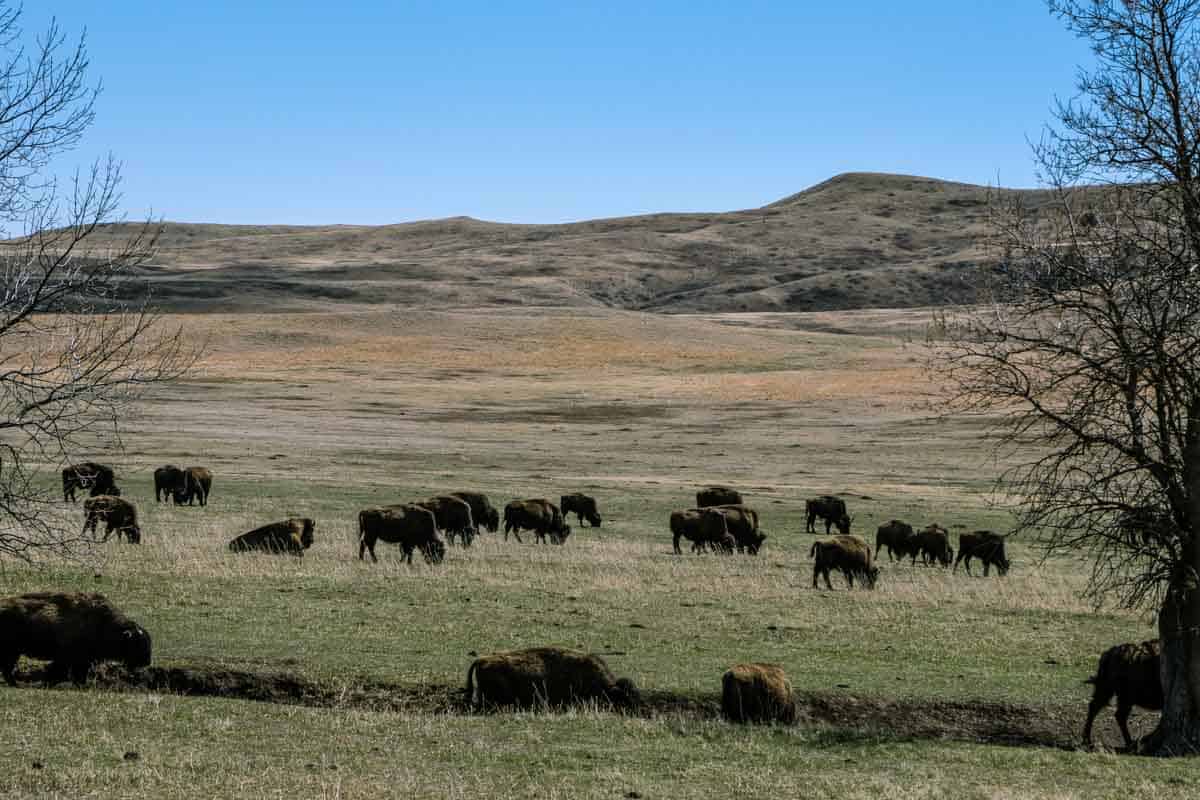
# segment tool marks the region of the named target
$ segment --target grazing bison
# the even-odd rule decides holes
[[[758,531],[758,515],[756,511],[744,505],[723,505],[710,508],[725,516],[728,531],[736,541],[738,551],[753,554],[757,554],[768,535]]]
[[[232,552],[258,551],[272,553],[286,553],[301,557],[314,541],[313,532],[316,524],[309,518],[291,518],[262,526],[235,538],[227,545]]]
[[[877,561],[881,548],[886,547],[888,552],[889,560],[902,560],[907,557],[915,558],[919,550],[913,528],[905,522],[898,520],[892,520],[877,529],[875,551],[874,556]]]
[[[988,575],[989,569],[992,565],[996,566],[1000,575],[1005,575],[1009,569],[1010,565],[1005,553],[1005,538],[990,531],[976,531],[972,533],[965,533],[960,535],[959,542],[959,552],[954,564],[955,572],[959,563],[965,561],[966,572],[970,575],[970,563],[973,558],[979,558],[984,563],[984,576]]]
[[[1164,701],[1160,677],[1160,644],[1156,639],[1138,644],[1128,643],[1115,646],[1102,653],[1096,674],[1085,682],[1095,685],[1083,733],[1084,746],[1092,746],[1092,728],[1095,717],[1110,701],[1115,694],[1117,700],[1116,719],[1128,750],[1134,745],[1126,722],[1134,705],[1153,710],[1162,710]]]
[[[447,540],[453,543],[454,536],[461,536],[462,547],[469,547],[476,532],[476,525],[472,515],[470,505],[461,498],[449,495],[440,495],[415,504],[430,510],[433,513],[437,527],[446,535]]]
[[[816,533],[815,522],[819,517],[824,521],[826,535],[830,533],[831,526],[836,526],[842,535],[848,535],[851,527],[852,518],[848,516],[845,502],[839,498],[831,495],[823,495],[806,501],[806,532]]]
[[[359,553],[360,560],[364,560],[364,553],[369,552],[373,561],[377,562],[374,546],[378,540],[399,545],[402,551],[402,559],[411,565],[413,550],[420,550],[428,562],[439,563],[445,558],[446,545],[440,534],[433,512],[422,506],[411,504],[402,504],[362,510],[359,514],[359,528],[360,532]]]
[[[62,470],[62,485],[64,501],[76,502],[76,490],[90,489],[90,496],[106,495],[117,496],[121,494],[115,483],[115,474],[112,467],[94,462],[83,462],[78,464],[70,465]]]
[[[859,577],[870,589],[874,589],[879,575],[880,570],[873,566],[870,547],[862,537],[848,535],[837,535],[830,538],[816,541],[810,550],[810,556],[814,557],[813,578],[813,588],[817,588],[819,575],[823,575],[827,588],[833,590],[828,576],[830,571],[835,569],[843,573],[849,586],[853,588],[855,575]]]
[[[670,519],[675,554],[681,554],[679,540],[684,537],[693,543],[692,552],[702,552],[710,545],[715,552],[732,553],[737,543],[733,536],[728,532],[727,517],[716,509],[691,509],[672,512]]]
[[[953,551],[949,543],[949,534],[947,530],[935,524],[932,524],[915,535],[915,542],[923,561],[927,565],[934,561],[944,567],[950,566],[953,559]],[[913,562],[915,563],[916,553],[913,553]]]
[[[722,682],[722,713],[728,719],[735,722],[781,722],[790,724],[795,721],[796,711],[791,684],[782,668],[775,664],[744,663],[735,665],[724,674]]]
[[[176,491],[184,482],[184,473],[182,469],[174,465],[165,465],[154,470],[154,482],[156,498],[156,503],[172,499]]]
[[[74,683],[83,685],[93,664],[110,660],[123,662],[130,670],[148,666],[151,660],[151,638],[147,632],[111,605],[103,595],[82,593],[32,593],[0,600],[0,670],[9,685],[15,685],[15,668],[21,655],[51,662],[46,674],[46,684],[56,683],[69,676]]]
[[[598,656],[564,648],[544,647],[490,654],[476,659],[468,669],[466,693],[475,709],[487,706],[553,707],[588,701],[607,702],[619,708],[630,708],[640,704],[640,695],[635,685],[628,678],[616,679],[602,658]]]
[[[207,467],[189,467],[183,470],[183,475],[174,493],[174,501],[177,506],[185,503],[189,506],[193,504],[193,500],[198,499],[201,506],[206,506],[211,489],[212,481],[212,473]]]
[[[121,498],[107,495],[88,497],[84,502],[84,520],[83,531],[95,534],[97,523],[102,520],[105,522],[105,531],[102,541],[107,541],[115,529],[119,540],[123,535],[129,543],[141,543],[141,534],[136,509],[131,503]]]
[[[537,541],[544,543],[548,535],[551,543],[562,545],[570,535],[571,529],[565,522],[561,512],[558,507],[544,499],[513,500],[506,505],[504,512],[504,529],[506,541],[510,532],[521,542],[519,531],[523,529],[533,530]]]
[[[594,527],[601,527],[601,516],[598,512],[595,499],[587,495],[576,493],[561,496],[561,511],[564,517],[572,513],[576,513],[581,526],[585,520]]]
[[[494,533],[498,531],[500,518],[497,510],[490,502],[486,494],[470,491],[451,492],[450,494],[463,500],[470,506],[473,518],[477,526],[482,525],[490,532]]]
[[[697,507],[702,508],[723,505],[739,505],[743,503],[742,497],[738,491],[727,487],[719,486],[713,486],[698,491],[696,497]]]

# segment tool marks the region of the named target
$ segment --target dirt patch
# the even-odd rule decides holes
[[[980,701],[947,701],[862,697],[840,692],[800,692],[795,695],[800,724],[829,727],[843,735],[885,739],[942,739],[1009,746],[1077,749],[1083,708],[1020,705]],[[103,665],[92,675],[92,687],[113,691],[151,691],[190,696],[216,697],[317,707],[436,714],[469,713],[469,702],[461,685],[360,682],[342,684],[318,683],[290,672],[257,672],[211,667],[152,667],[131,672],[118,665]],[[651,690],[643,693],[642,717],[679,716],[704,720],[720,718],[720,700],[716,694],[685,695]],[[27,680],[41,680],[43,674],[29,674]]]

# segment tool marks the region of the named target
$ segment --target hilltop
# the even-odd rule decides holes
[[[553,306],[600,306],[660,312],[797,311],[936,305],[973,299],[964,277],[989,260],[985,248],[989,188],[919,177],[849,172],[761,208],[723,213],[656,214],[551,225],[498,224],[464,217],[382,226],[254,226],[166,223],[156,261],[142,271],[153,287],[157,303],[169,310],[222,311],[309,310],[344,304],[394,304],[432,308],[528,305]],[[114,224],[96,236],[101,241],[124,234],[124,226]]]

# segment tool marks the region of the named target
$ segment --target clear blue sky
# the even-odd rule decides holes
[[[104,83],[96,123],[65,166],[111,151],[125,164],[125,206],[132,217],[153,213],[169,220],[253,223],[381,223],[459,215],[506,221],[549,222],[660,211],[723,210],[760,206],[844,171],[902,172],[971,182],[1026,186],[1035,182],[1026,138],[1038,136],[1055,97],[1072,94],[1076,65],[1089,62],[1089,52],[1036,0],[806,3],[793,0],[590,2],[440,2],[212,0],[205,2],[40,0],[26,4],[24,26],[31,34],[55,16],[71,35],[87,28],[92,75]]]

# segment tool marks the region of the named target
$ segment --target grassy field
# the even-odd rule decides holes
[[[0,794],[7,797],[414,796],[659,797],[1114,797],[1138,794],[1193,796],[1200,778],[1183,765],[1075,750],[1097,656],[1108,645],[1152,636],[1149,617],[1085,603],[1086,564],[1065,558],[1042,562],[1031,542],[1010,542],[1013,570],[1003,580],[886,562],[875,592],[813,590],[802,500],[817,493],[841,493],[864,536],[891,518],[961,530],[1008,528],[1007,513],[987,503],[997,464],[982,437],[985,420],[939,418],[939,393],[921,369],[921,312],[681,317],[545,310],[179,317],[177,321],[210,341],[209,354],[195,377],[154,397],[131,422],[124,453],[103,455],[142,514],[143,546],[104,544],[81,562],[4,570],[3,593],[51,589],[101,590],[153,633],[156,667],[202,677],[226,675],[305,690],[272,703],[144,690],[101,675],[89,690],[25,688],[5,691],[0,710]],[[357,560],[356,513],[361,507],[467,488],[487,491],[495,502],[581,490],[599,498],[603,528],[579,528],[563,547],[524,545],[487,534],[470,550],[451,549],[445,564],[404,566],[385,544],[375,565]],[[602,652],[617,674],[631,677],[652,700],[646,712],[628,717],[591,709],[562,714],[464,714],[458,692],[474,654],[549,643]],[[734,485],[760,512],[769,539],[760,557],[674,556],[666,521],[671,510],[693,505],[695,488],[713,482]],[[722,671],[744,659],[783,663],[800,696],[801,722],[790,728],[741,729],[721,722],[714,713]],[[317,519],[316,542],[304,559],[227,553],[228,538],[265,522],[297,514]],[[165,462],[210,465],[216,476],[210,507],[176,508],[152,502],[152,469]],[[1108,714],[1097,730],[1110,745],[1120,741]]]

